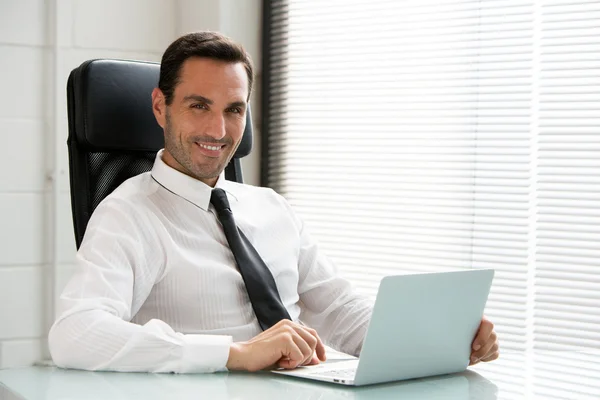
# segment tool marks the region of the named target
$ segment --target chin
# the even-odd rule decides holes
[[[193,171],[194,175],[195,178],[199,180],[204,180],[217,179],[223,171],[224,167],[223,169],[213,170],[209,171],[200,169]]]

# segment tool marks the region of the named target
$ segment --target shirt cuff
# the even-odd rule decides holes
[[[232,341],[232,337],[223,335],[207,335],[189,334],[184,336],[183,356],[182,360],[180,373],[202,373],[223,371],[227,371],[226,366],[229,356],[230,348]]]

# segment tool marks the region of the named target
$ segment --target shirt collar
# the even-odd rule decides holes
[[[163,148],[157,153],[151,174],[155,181],[169,191],[185,199],[206,211],[207,211],[210,203],[211,192],[213,188],[201,181],[187,175],[169,166],[162,160]],[[215,188],[220,188],[226,191],[230,199],[237,201],[237,197],[231,192],[231,186],[225,178],[223,173],[221,173],[215,185]]]

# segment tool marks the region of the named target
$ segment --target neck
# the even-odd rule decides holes
[[[190,171],[182,165],[165,149],[162,154],[162,161],[170,167],[184,174],[202,182],[209,186],[214,188],[218,179],[218,176],[213,178],[203,178],[196,176]]]

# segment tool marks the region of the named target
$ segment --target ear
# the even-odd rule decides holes
[[[154,88],[152,92],[152,110],[154,114],[158,124],[164,129],[166,122],[166,100],[164,95],[162,91],[158,88]]]

